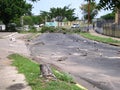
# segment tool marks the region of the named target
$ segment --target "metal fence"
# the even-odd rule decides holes
[[[120,24],[116,24],[115,25],[114,20],[106,20],[108,21],[102,20],[98,20],[96,23],[97,30],[95,30],[99,33],[110,36],[115,37],[119,37],[120,39]]]
[[[120,39],[120,24],[108,23],[107,23],[103,25],[103,34],[114,37],[119,37]]]

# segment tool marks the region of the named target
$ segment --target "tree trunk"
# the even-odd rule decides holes
[[[120,23],[120,10],[118,9],[116,9],[115,18],[115,22],[116,24]]]
[[[54,80],[56,80],[56,78],[54,74],[53,74],[51,69],[49,65],[45,64],[40,64],[40,68],[41,76],[47,79]]]

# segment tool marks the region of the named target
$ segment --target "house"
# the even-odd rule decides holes
[[[0,24],[0,31],[5,31],[6,27],[4,24]]]

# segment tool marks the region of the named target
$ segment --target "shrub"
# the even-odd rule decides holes
[[[16,28],[16,24],[14,23],[9,23],[7,27],[8,31],[13,32],[17,31]]]
[[[37,32],[37,29],[35,27],[31,26],[29,31],[27,32],[32,32],[33,33]]]
[[[43,28],[42,26],[41,33],[48,32],[55,32],[56,30],[56,28],[54,27],[50,27],[44,26]]]
[[[48,27],[44,26],[43,28],[42,26],[41,33],[49,32],[50,33],[64,33],[62,34],[71,33],[77,33],[81,31],[80,29],[69,29],[61,27]]]

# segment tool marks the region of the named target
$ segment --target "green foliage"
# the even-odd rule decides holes
[[[70,6],[65,6],[62,8],[59,7],[55,8],[50,8],[50,11],[49,12],[43,11],[41,11],[40,16],[45,20],[46,18],[48,22],[49,21],[54,18],[56,21],[63,21],[65,18],[69,21],[73,21],[77,19],[79,17],[75,17],[74,14],[75,9],[72,9],[68,7]]]
[[[97,6],[95,2],[91,2],[90,5],[90,22],[92,22],[92,19],[96,17],[95,16],[98,14],[98,10],[96,8]],[[82,10],[83,16],[85,20],[88,20],[88,5],[90,4],[86,3],[88,4],[82,4],[80,8]]]
[[[114,20],[115,18],[115,13],[113,12],[102,16],[101,17],[102,19],[109,20]]]
[[[67,22],[68,21],[66,17],[65,19],[64,17],[63,22]]]
[[[51,80],[47,81],[43,78],[41,76],[41,78],[39,77],[40,73],[39,65],[38,64],[33,62],[29,59],[23,56],[17,54],[13,54],[8,57],[13,60],[13,65],[16,66],[19,72],[19,73],[23,73],[25,76],[27,81],[32,88],[32,90],[85,90],[78,87],[73,83],[69,82],[70,80],[71,82],[71,78],[70,76],[66,76],[68,75],[63,73],[59,74],[57,72],[57,76],[54,68],[55,71],[54,71],[53,71],[58,79],[59,80],[53,81]]]
[[[80,33],[81,31],[81,29],[79,28],[74,28],[69,30],[71,31],[69,32],[74,33]]]
[[[40,11],[40,17],[42,21],[42,23],[45,23],[45,21],[50,21],[51,17],[50,18],[49,12],[44,11]]]
[[[20,18],[14,18],[14,20],[10,21],[15,23],[17,27],[20,27],[21,25]]]
[[[81,35],[92,40],[93,40],[105,43],[112,44],[112,43],[114,44],[117,43],[115,44],[120,43],[120,41],[114,40],[111,38],[105,38],[92,35],[89,33],[80,33],[80,35]]]
[[[33,25],[33,18],[32,20],[31,16],[25,16],[24,15],[23,20],[24,25]]]
[[[103,9],[104,8],[106,10],[111,9],[109,10],[114,10],[116,8],[120,9],[120,0],[99,0],[99,2],[97,6],[98,9]],[[93,1],[98,1],[96,0],[83,0],[88,2]]]
[[[40,32],[43,33],[49,32],[50,33],[64,33],[62,34],[71,33],[79,33],[81,31],[80,28],[73,28],[69,29],[61,27],[48,27],[44,26],[44,28],[43,26]]]
[[[35,24],[40,25],[38,24],[42,23],[42,21],[39,15],[37,16],[31,16],[33,24]]]
[[[0,4],[1,12],[0,10],[1,15],[0,13],[0,18],[3,22],[5,25],[6,25],[12,21],[10,20],[13,20],[15,18],[21,17],[22,15],[27,13],[30,12],[32,7],[31,4],[26,3],[26,1],[22,0],[17,1],[19,0],[0,0]]]
[[[24,17],[23,15],[23,25],[31,25],[31,26],[35,24],[39,25],[41,23],[41,19],[39,15],[38,16],[34,16],[33,14],[33,16],[29,15],[25,15]],[[16,23],[16,24],[19,28],[21,25],[20,21],[21,23],[21,18],[14,18],[16,19],[12,20],[12,22]]]
[[[33,2],[39,1],[41,0],[29,0]]]
[[[120,0],[100,0],[98,5],[98,9],[102,9],[103,8],[107,10],[110,9],[110,10],[114,10],[116,8],[120,9]]]
[[[37,31],[37,30],[34,26],[30,26],[29,29],[30,30],[17,30],[18,33],[39,33],[41,31]]]
[[[32,33],[36,33],[37,31],[37,29],[33,26],[31,26],[29,31],[28,32]]]
[[[42,26],[41,33],[48,32],[53,32],[57,30],[53,27],[48,27],[44,26],[43,28]]]
[[[1,7],[0,14],[0,19],[6,26],[6,30],[10,29],[8,27],[9,22],[10,23],[14,23],[13,22],[17,23],[18,26],[20,26],[20,23],[17,21],[21,21],[17,18],[19,18],[23,15],[31,15],[31,13],[32,5],[26,2],[26,0],[0,0],[0,9]],[[38,0],[29,0],[34,2],[35,1],[40,1]]]
[[[38,78],[40,73],[39,72],[39,65],[35,63],[34,63],[30,60],[29,59],[24,57],[17,54],[13,54],[8,57],[11,59],[13,59],[13,65],[16,66],[19,72],[20,73],[24,73],[25,76],[27,81],[29,82],[29,84],[33,83],[37,78],[37,76]]]
[[[74,81],[72,77],[68,74],[63,72],[60,72],[56,70],[53,70],[53,71],[55,75],[59,80],[71,83],[74,83]]]

